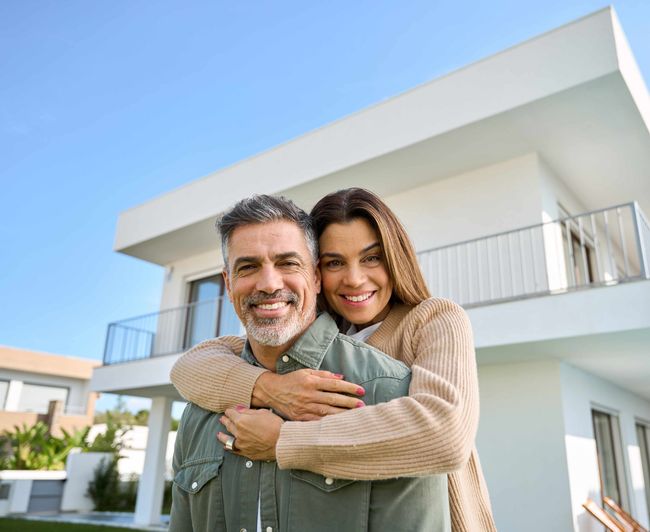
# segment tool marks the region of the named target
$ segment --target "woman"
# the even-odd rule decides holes
[[[478,423],[478,390],[474,351],[469,321],[461,308],[448,300],[430,298],[409,238],[397,218],[377,196],[365,190],[353,188],[327,195],[316,204],[311,213],[319,240],[323,298],[328,310],[338,319],[342,329],[410,366],[413,373],[408,397],[359,409],[359,400],[335,392],[359,393],[358,387],[337,376],[306,370],[281,376],[247,365],[229,351],[241,352],[242,340],[230,338],[205,341],[180,358],[172,371],[172,381],[183,396],[205,408],[225,413],[225,424],[235,437],[238,451],[254,459],[277,459],[280,468],[304,469],[336,478],[373,479],[448,473],[451,517],[453,531],[475,531],[494,530],[489,501],[473,441]],[[270,412],[237,405],[269,406],[291,419],[314,419],[313,421],[285,421]],[[218,437],[224,444],[229,436],[219,433]],[[319,415],[339,412],[351,410],[317,419]]]

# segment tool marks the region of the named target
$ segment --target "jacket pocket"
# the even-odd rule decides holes
[[[218,476],[220,470],[223,462],[223,456],[196,460],[183,464],[174,479],[175,484],[181,489],[191,494],[197,493],[209,482]]]
[[[295,479],[307,483],[315,487],[324,492],[333,492],[357,482],[358,481],[347,479],[336,479],[325,477],[319,474],[302,470],[291,470],[290,474],[293,483]]]
[[[370,482],[345,479],[334,479],[311,472],[293,469],[290,473],[290,493],[287,517],[288,521],[285,528],[288,532],[309,530],[313,532],[330,532],[335,529],[339,532],[357,532],[367,530],[370,495]]]

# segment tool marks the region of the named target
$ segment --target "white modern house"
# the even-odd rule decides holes
[[[178,399],[167,373],[183,349],[207,337],[240,330],[223,292],[218,238],[213,228],[216,217],[236,201],[253,193],[284,194],[308,210],[324,193],[351,186],[367,187],[380,194],[402,219],[413,239],[432,292],[465,305],[474,327],[481,392],[481,420],[477,442],[500,532],[603,530],[580,506],[588,498],[613,497],[646,527],[650,518],[650,227],[644,213],[650,213],[650,98],[613,9],[606,8],[210,175],[122,213],[118,221],[115,249],[166,268],[159,312],[109,324],[103,367],[94,370],[93,390],[153,398],[146,462],[138,498],[136,521],[145,525],[159,520],[171,400]]]

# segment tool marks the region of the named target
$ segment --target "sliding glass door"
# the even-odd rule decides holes
[[[240,328],[239,321],[232,306],[227,297],[222,275],[219,274],[190,282],[189,291],[189,303],[187,312],[186,329],[184,347],[186,349],[206,339],[224,335],[240,335]]]

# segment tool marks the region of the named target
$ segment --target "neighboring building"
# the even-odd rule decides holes
[[[98,361],[35,352],[23,349],[0,346],[0,432],[25,424],[30,427],[40,420],[51,426],[53,435],[59,435],[61,428],[72,431],[85,428],[93,424],[94,409],[97,393],[90,390],[90,380],[94,369],[102,364]]]
[[[607,8],[430,82],[124,212],[118,220],[115,250],[165,267],[160,313],[110,324],[103,366],[93,373],[93,390],[151,397],[150,435],[136,513],[138,523],[146,524],[158,521],[171,401],[178,398],[167,376],[180,351],[206,337],[240,331],[221,284],[222,259],[213,220],[237,200],[253,193],[282,193],[308,209],[325,193],[352,185],[370,188],[380,194],[402,219],[413,238],[433,294],[454,299],[467,308],[475,331],[481,395],[481,420],[477,444],[490,491],[498,529],[503,532],[601,530],[580,506],[588,497],[613,496],[647,527],[650,504],[649,442],[650,438],[650,227],[642,211],[650,212],[650,99],[613,9]]]

